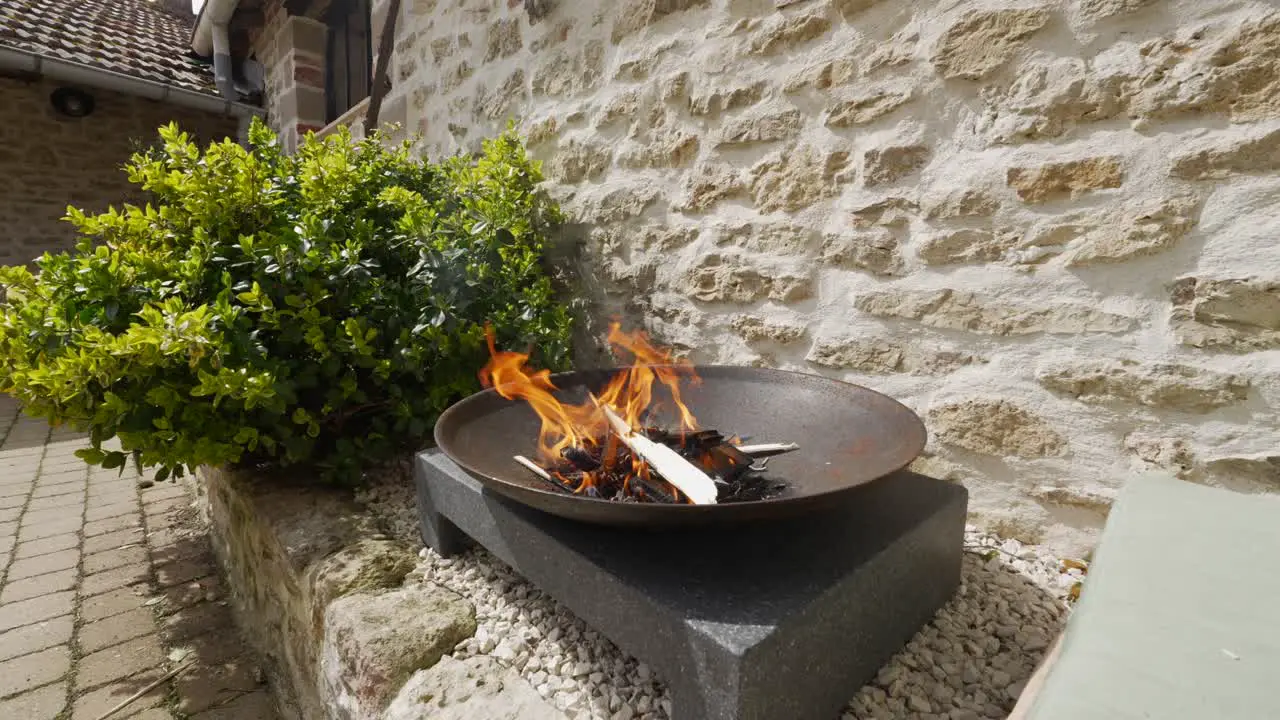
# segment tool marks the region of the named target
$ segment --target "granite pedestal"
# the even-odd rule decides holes
[[[618,529],[569,521],[528,508],[488,491],[437,450],[418,455],[415,474],[424,542],[445,556],[455,555],[473,539],[630,654],[652,666],[672,691],[673,720],[832,720],[863,684],[919,630],[954,593],[959,585],[967,495],[963,487],[905,471],[877,481],[812,515],[762,524],[689,528]]]

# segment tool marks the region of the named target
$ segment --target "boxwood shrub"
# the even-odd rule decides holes
[[[558,207],[537,191],[541,175],[512,131],[484,143],[483,153],[428,164],[413,158],[408,144],[389,148],[376,136],[356,142],[345,132],[321,140],[309,135],[294,154],[283,153],[269,128],[254,121],[246,148],[229,140],[200,149],[174,125],[159,130],[160,143],[133,156],[125,169],[151,200],[143,207],[126,206],[95,215],[68,209],[80,236],[74,251],[44,255],[35,266],[0,268],[6,299],[0,307],[0,390],[20,399],[28,413],[90,432],[92,446],[80,455],[94,465],[156,467],[159,480],[202,465],[307,466],[308,477],[350,482],[369,466],[424,443],[437,416],[449,403],[478,388],[477,371],[485,362],[484,326],[491,323],[501,345],[534,348],[545,367],[564,367],[569,358],[570,316],[543,267],[544,246],[561,217]]]

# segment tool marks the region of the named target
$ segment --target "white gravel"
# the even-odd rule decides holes
[[[964,720],[1007,717],[1025,683],[1063,625],[1069,611],[1065,598],[1083,574],[1042,549],[988,535],[971,527],[966,530],[962,584],[955,598],[852,699],[841,720],[870,718]],[[448,560],[424,547],[416,576],[456,591],[476,605],[478,633],[455,648],[455,658],[486,654],[519,672],[541,694],[576,720],[666,720],[671,702],[664,685],[647,666],[630,657],[481,548]],[[378,513],[395,536],[418,544],[413,491],[403,475],[374,483],[360,498]]]

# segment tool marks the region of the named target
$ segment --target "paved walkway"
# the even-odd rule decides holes
[[[144,720],[275,720],[276,715],[257,666],[235,630],[204,532],[200,529],[184,486],[167,482],[141,490],[135,473],[90,468],[73,453],[87,444],[85,438],[21,416],[13,399],[0,395],[0,718],[19,720],[97,720],[111,709],[180,666],[190,666],[109,718]]]

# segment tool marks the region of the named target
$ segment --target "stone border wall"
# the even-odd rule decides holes
[[[476,630],[474,608],[452,592],[430,585],[402,584],[418,563],[414,550],[379,533],[373,518],[343,491],[313,486],[283,484],[277,479],[255,482],[250,476],[204,467],[193,482],[204,516],[210,524],[215,552],[227,575],[238,620],[266,664],[285,720],[376,720],[415,671],[431,667]]]

